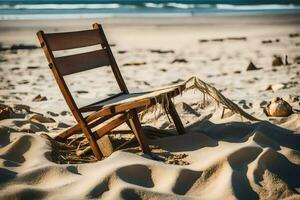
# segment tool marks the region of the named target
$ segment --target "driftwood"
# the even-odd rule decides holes
[[[214,87],[207,83],[194,76],[192,76],[185,81],[177,84],[166,87],[164,87],[160,90],[164,90],[170,88],[177,88],[179,89],[181,94],[182,94],[181,88],[185,88],[184,92],[185,91],[192,90],[192,89],[200,91],[203,95],[203,100],[202,105],[205,107],[207,104],[207,100],[206,95],[210,97],[219,105],[221,104],[224,108],[224,109],[228,109],[244,117],[249,120],[256,121],[260,121],[260,120],[253,116],[249,114],[242,109],[236,104],[227,98],[220,92]],[[141,118],[146,114],[150,112],[154,112],[156,118],[157,116],[156,114],[157,108],[153,107],[150,107],[140,114]],[[166,96],[162,95],[163,99],[161,105],[168,105],[169,103],[169,98]],[[186,87],[181,87],[184,86]]]

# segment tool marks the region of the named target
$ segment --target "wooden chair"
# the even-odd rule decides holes
[[[169,88],[157,91],[141,93],[129,93],[126,85],[123,79],[101,25],[94,23],[92,28],[94,29],[74,32],[46,33],[42,31],[37,32],[37,35],[44,52],[57,83],[73,115],[78,123],[74,126],[67,129],[54,138],[58,141],[63,142],[68,138],[74,134],[82,131],[87,139],[96,158],[100,160],[104,156],[96,141],[112,130],[125,122],[133,132],[143,152],[150,154],[151,152],[146,140],[144,138],[143,131],[137,113],[158,103],[162,103],[166,96],[169,100],[166,110],[171,116],[179,134],[184,134],[184,127],[179,117],[171,100],[174,96],[178,95],[183,90],[185,86],[181,86],[181,88]],[[79,108],[75,102],[64,80],[64,76],[100,67],[110,66],[115,77],[118,85],[121,91],[120,93],[92,104]],[[98,45],[102,47],[97,50],[78,54],[58,57],[54,56],[54,51],[66,50]],[[100,127],[95,132],[91,129],[96,127]],[[83,113],[91,113],[84,117]]]

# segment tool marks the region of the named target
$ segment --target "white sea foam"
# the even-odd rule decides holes
[[[219,9],[224,10],[280,10],[295,9],[299,9],[300,7],[292,4],[281,5],[277,4],[273,4],[257,5],[238,5],[222,4],[218,4],[215,6]]]
[[[265,14],[270,13],[300,13],[300,5],[287,4],[285,5],[274,4],[258,5],[242,5],[220,4],[196,4],[174,3],[147,3],[135,5],[133,4],[120,4],[116,3],[102,4],[65,4],[0,4],[0,20],[13,19],[19,19],[56,18],[91,18],[95,17],[118,16],[186,16],[191,15],[195,16],[200,15],[224,15],[240,13],[253,13],[252,11],[258,11],[254,13],[259,13]]]
[[[192,15],[189,13],[137,13],[120,13],[116,14],[110,13],[84,13],[82,14],[32,14],[12,15],[8,14],[2,15],[0,13],[0,20],[25,20],[46,19],[82,19],[99,18],[103,18],[122,17],[149,17],[153,18],[158,17],[188,17]]]
[[[145,3],[145,6],[151,8],[163,8],[165,5],[166,4],[160,3]]]
[[[196,4],[196,8],[211,8],[214,6],[211,4]]]
[[[190,4],[176,3],[168,3],[165,5],[172,7],[183,9],[185,9],[194,8],[195,6],[195,4]]]
[[[110,9],[119,8],[120,6],[120,4],[112,3],[114,4],[19,4],[11,6],[9,5],[0,5],[0,9],[26,9],[30,10],[43,9]],[[130,7],[134,7],[133,5]]]
[[[145,9],[157,8],[157,9],[161,8],[170,7],[182,9],[203,8],[212,8],[214,7],[219,10],[280,10],[299,9],[300,5],[288,4],[273,4],[251,5],[243,5],[221,4],[215,4],[217,5],[209,4],[195,4],[173,3],[144,3]],[[7,10],[64,10],[85,9],[115,9],[130,8],[134,9],[139,7],[131,4],[125,4],[111,3],[109,4],[17,4],[13,5],[7,4],[0,4],[0,9]]]

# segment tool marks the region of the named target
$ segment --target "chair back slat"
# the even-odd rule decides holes
[[[64,76],[98,68],[104,66],[110,66],[116,81],[122,93],[127,94],[129,93],[118,66],[115,60],[109,44],[107,40],[101,25],[97,23],[93,24],[93,29],[74,32],[45,33],[42,31],[36,32],[39,40],[54,76],[73,114],[80,116],[78,106],[75,101],[73,96],[66,83]]]
[[[99,36],[99,31],[97,30],[86,30],[84,31],[68,32],[54,33],[44,34],[45,39],[46,39],[49,46],[52,51],[64,50],[78,48],[90,46],[100,44],[102,44],[102,40]]]
[[[95,51],[78,54],[60,57],[56,57],[55,60],[55,64],[58,69],[63,76],[92,69],[99,67],[106,66],[110,65],[110,61],[106,49],[100,49],[102,50],[97,50]]]

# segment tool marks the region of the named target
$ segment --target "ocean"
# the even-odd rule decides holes
[[[67,18],[84,18],[103,17],[126,16],[186,16],[209,15],[244,15],[267,14],[284,14],[288,13],[295,14],[300,14],[300,0],[215,0],[188,0],[182,1],[154,0],[150,1],[138,0],[133,1],[125,0],[114,1],[100,0],[39,0],[0,0],[0,20],[21,19],[44,19]]]

